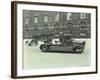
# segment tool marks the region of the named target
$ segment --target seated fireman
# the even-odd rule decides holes
[[[72,36],[71,35],[67,35],[66,33],[64,34],[60,34],[60,41],[62,44],[63,45],[70,44],[72,41]]]

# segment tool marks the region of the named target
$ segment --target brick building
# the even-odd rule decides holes
[[[80,13],[66,12],[62,12],[46,11],[38,11],[28,10],[24,10],[23,13],[23,38],[26,39],[31,39],[35,36],[38,36],[42,34],[46,35],[53,34],[61,32],[69,34],[71,34],[69,33],[73,34],[73,37],[78,38],[90,38],[91,36],[91,24],[90,26],[91,22],[91,14],[87,13]]]

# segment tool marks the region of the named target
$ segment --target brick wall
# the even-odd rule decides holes
[[[49,11],[51,12],[47,11],[36,11],[28,10],[24,10],[23,13],[23,38],[26,39],[30,39],[34,37],[32,36],[37,36],[42,34],[46,34],[49,35],[50,33],[59,32],[57,33],[62,32],[67,33],[71,32],[73,35],[73,37],[78,38],[90,38],[91,36],[90,37],[91,33],[90,35],[91,31],[90,32],[91,24],[91,14],[87,13],[72,13],[70,12],[71,13],[70,18],[70,20],[67,20],[68,15],[67,15],[69,12],[55,12]],[[44,22],[44,16],[47,16],[47,20],[48,18],[47,22]],[[59,17],[57,21],[56,18],[58,13],[59,14],[58,17]],[[83,16],[80,14],[84,14]],[[37,21],[34,21],[35,20]]]

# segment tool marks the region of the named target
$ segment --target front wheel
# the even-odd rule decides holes
[[[75,46],[74,51],[78,53],[82,53],[83,49],[84,48],[82,48],[78,46],[79,47],[76,47]]]
[[[49,46],[47,45],[41,45],[40,48],[43,52],[46,52],[49,48]]]

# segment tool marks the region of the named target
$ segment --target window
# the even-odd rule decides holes
[[[25,24],[28,24],[29,23],[29,19],[27,17],[25,20]]]
[[[24,17],[28,17],[30,15],[29,12],[30,11],[24,10]]]
[[[48,22],[48,16],[44,16],[44,22]]]
[[[67,13],[67,20],[72,20],[72,13]]]
[[[80,19],[86,19],[86,14],[85,13],[81,13],[80,15]]]
[[[80,36],[86,36],[86,34],[84,33],[80,33]]]
[[[57,13],[55,19],[55,21],[59,21],[59,13]]]
[[[34,23],[38,23],[38,17],[36,16],[34,16]]]

